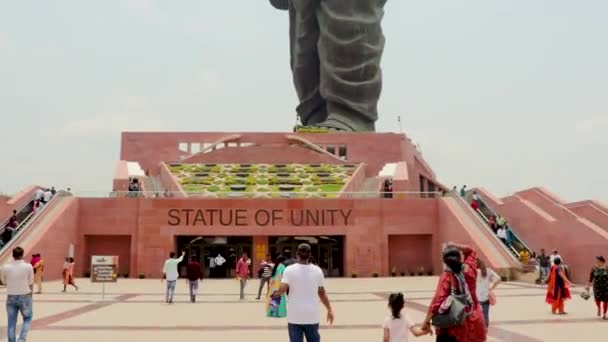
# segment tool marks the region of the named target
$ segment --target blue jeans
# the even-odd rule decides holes
[[[166,296],[166,301],[167,303],[171,303],[173,302],[174,292],[175,294],[176,281],[167,281]]]
[[[16,342],[16,326],[19,312],[21,312],[23,323],[18,342],[26,341],[27,335],[29,331],[33,315],[33,310],[32,295],[8,295],[6,303],[8,323],[7,330],[8,342]]]
[[[540,267],[541,279],[541,280],[546,281],[548,278],[550,270],[550,267]]]
[[[482,309],[486,327],[489,327],[490,319],[489,321],[490,302],[488,301],[484,301],[486,302],[480,302]]]
[[[321,338],[319,332],[319,324],[296,324],[288,323],[288,330],[289,334],[290,342],[303,342],[305,336],[307,342],[320,342]]]

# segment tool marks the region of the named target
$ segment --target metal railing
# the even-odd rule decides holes
[[[487,223],[479,214],[479,212],[474,211],[470,205],[460,194],[455,192],[449,193],[458,200],[462,204],[469,210],[480,224],[492,234],[490,234],[498,243],[517,263],[521,264],[518,256],[514,255],[512,250],[501,241],[491,229]]]
[[[18,214],[22,213],[23,211],[28,209],[32,204],[35,200],[35,194],[33,194],[29,200],[24,205],[17,209],[14,210],[17,210]],[[10,215],[9,218],[8,218],[0,224],[0,229],[1,227],[0,233],[6,227],[10,220]]]
[[[509,247],[513,250],[515,254],[519,257],[519,252],[524,249],[528,251],[531,256],[534,251],[522,240],[521,240],[516,232],[510,224],[508,224],[511,236],[515,243],[521,245],[520,251],[511,244]],[[478,201],[479,205],[479,212],[484,218],[489,228],[489,220],[484,213],[484,209],[494,216],[496,217],[500,216],[482,200],[480,196]]]
[[[11,240],[4,244],[0,248],[0,256],[4,253],[7,248],[10,248],[29,227],[34,220],[37,217],[54,203],[56,202],[59,197],[69,196],[68,194],[62,191],[58,191],[51,199],[49,202],[39,208],[38,210],[30,212],[30,213],[23,221],[19,223],[18,227],[14,231]],[[5,231],[3,229],[1,232]]]
[[[136,198],[140,197],[151,198],[221,198],[225,199],[238,198],[249,198],[254,199],[261,198],[292,199],[303,198],[317,198],[322,199],[343,198],[370,198],[370,195],[375,198],[394,199],[404,199],[419,198],[428,199],[439,198],[445,195],[441,192],[339,192],[326,192],[320,191],[316,192],[298,191],[228,191],[206,192],[173,192],[169,191],[159,192],[150,197],[145,197],[143,192],[139,191],[116,191],[112,192],[92,191],[76,191],[73,196],[84,198],[106,198],[127,197]]]

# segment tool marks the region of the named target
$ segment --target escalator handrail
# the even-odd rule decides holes
[[[18,209],[14,209],[19,213],[26,209],[34,200],[35,202],[35,194],[33,194],[29,200],[22,206]],[[0,224],[0,232],[4,230],[10,220],[10,215],[5,221]],[[12,211],[11,214],[12,216]]]
[[[508,224],[509,229],[511,232],[519,242],[528,252],[532,253],[533,251],[518,235],[511,224]],[[493,215],[497,217],[499,216],[496,211],[489,206],[480,196],[480,201]]]
[[[44,212],[51,206],[51,204],[55,203],[59,197],[66,197],[66,194],[62,191],[58,191],[51,199],[47,204],[43,206],[38,210],[29,214],[19,225],[15,230],[13,237],[4,245],[0,249],[0,256],[18,240],[35,220],[38,217]]]
[[[489,227],[489,220],[482,210],[478,209],[476,211],[482,218]],[[508,245],[507,248],[514,253],[516,257],[519,257],[519,253],[517,251],[512,245]],[[519,241],[519,238],[516,237],[518,241]],[[525,244],[524,247],[526,248]],[[523,243],[522,244],[523,246]]]
[[[514,256],[503,242],[493,233],[488,225],[482,219],[465,200],[464,198],[457,193],[452,193],[452,196],[457,198],[460,203],[464,204],[464,207],[471,212],[477,221],[482,224],[483,227],[490,231],[493,239],[506,251],[509,256],[511,256],[514,261],[523,268],[524,266],[518,258]]]

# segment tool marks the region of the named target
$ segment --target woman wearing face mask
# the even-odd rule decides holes
[[[431,321],[433,316],[440,312],[440,308],[452,293],[452,291],[459,295],[463,295],[467,298],[465,307],[466,319],[462,324],[453,326],[445,329],[436,329],[437,342],[485,342],[487,333],[483,313],[476,294],[477,270],[477,257],[475,251],[469,247],[451,243],[446,246],[443,252],[443,261],[446,267],[444,272],[440,277],[434,296],[426,316],[425,320],[422,325],[425,330],[431,330]]]

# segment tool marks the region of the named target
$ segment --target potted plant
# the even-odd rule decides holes
[[[391,270],[391,275],[392,277],[396,277],[397,275],[397,268],[395,267],[394,266]]]
[[[406,276],[406,272],[405,271],[401,271],[400,275],[402,276],[400,277],[405,277]]]
[[[415,271],[411,270],[409,272],[410,277],[411,276],[415,276]]]
[[[123,274],[124,279],[125,278],[129,278],[129,274],[130,273],[126,272],[124,273]]]
[[[376,272],[375,272],[371,275],[375,278],[378,278],[379,276],[380,275]]]
[[[422,266],[420,266],[418,270],[418,276],[423,276],[424,274],[424,267]]]
[[[84,276],[86,277],[84,278],[90,278],[91,274],[90,272],[85,272]]]
[[[428,270],[427,272],[427,276],[433,276],[433,271],[432,270]]]
[[[357,272],[352,272],[351,275],[352,278],[357,278],[358,274],[357,276]]]
[[[139,279],[145,279],[145,274],[144,273],[140,273],[138,276]]]

